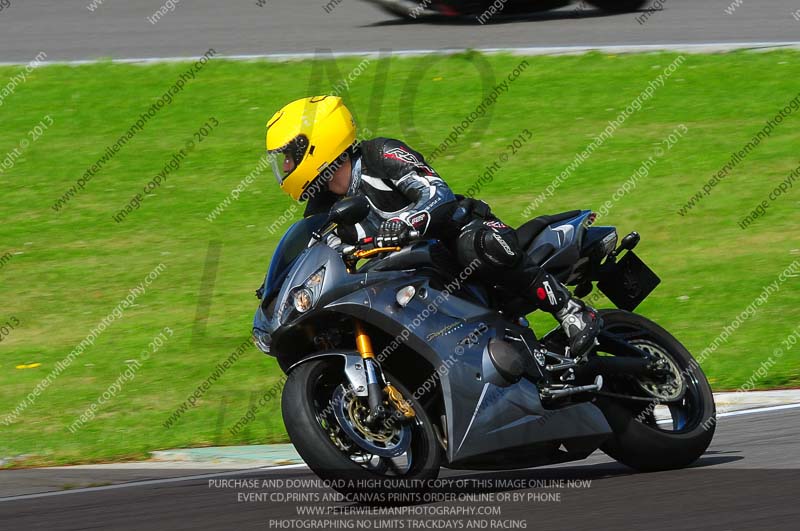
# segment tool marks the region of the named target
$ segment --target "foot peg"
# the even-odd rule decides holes
[[[603,385],[603,379],[601,375],[597,375],[593,384],[575,387],[559,389],[553,389],[545,388],[540,391],[543,398],[558,398],[586,392],[596,392],[601,390]]]
[[[545,369],[550,372],[557,372],[573,368],[586,363],[587,359],[586,353],[580,357],[574,358],[568,345],[565,349],[565,356],[548,351],[542,351],[543,355],[554,359],[557,363],[545,365]],[[597,346],[599,344],[596,339],[594,341]]]
[[[567,354],[568,355],[564,356],[550,352],[545,352],[545,355],[554,359],[559,363],[545,365],[546,370],[551,372],[555,372],[572,368],[577,366],[577,361],[569,356],[569,352],[567,349]]]

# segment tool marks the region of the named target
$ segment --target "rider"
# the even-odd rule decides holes
[[[349,243],[374,235],[379,246],[401,246],[408,243],[411,231],[441,240],[454,250],[460,265],[478,262],[477,273],[511,292],[529,293],[538,308],[551,313],[561,324],[569,340],[571,354],[577,358],[592,346],[599,328],[599,320],[594,310],[570,295],[568,289],[531,260],[518,244],[515,230],[500,221],[483,201],[457,198],[447,184],[425,161],[422,155],[398,140],[383,137],[356,142],[356,126],[352,116],[338,96],[316,96],[291,102],[274,114],[267,124],[266,146],[271,158],[274,172],[282,190],[296,200],[309,201],[304,216],[327,211],[336,199],[345,196],[365,195],[371,206],[368,218],[353,227],[338,227],[337,238]]]

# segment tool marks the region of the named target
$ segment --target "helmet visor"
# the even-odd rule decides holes
[[[281,148],[268,151],[270,157],[274,175],[278,183],[282,185],[284,181],[300,164],[306,155],[309,145],[308,139],[304,135],[300,135]]]

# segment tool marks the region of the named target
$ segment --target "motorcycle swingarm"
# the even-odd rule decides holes
[[[655,361],[655,356],[629,343],[615,334],[605,331],[600,331],[597,338],[599,345],[601,351],[614,352],[615,354],[629,357],[642,358],[649,361]]]

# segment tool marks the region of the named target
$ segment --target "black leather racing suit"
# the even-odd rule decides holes
[[[425,161],[423,156],[399,140],[384,138],[374,138],[360,143],[351,153],[352,173],[347,196],[364,195],[372,207],[367,218],[356,226],[337,228],[338,242],[329,240],[328,244],[334,246],[342,242],[353,243],[367,236],[376,236],[382,223],[389,220],[398,219],[408,224],[422,235],[440,240],[455,253],[462,268],[471,263],[477,274],[489,283],[518,294],[528,293],[539,308],[554,314],[564,327],[570,340],[572,352],[577,354],[589,348],[597,332],[598,323],[593,310],[572,298],[567,288],[532,261],[526,252],[519,246],[515,230],[500,221],[484,202],[456,196],[442,178]],[[305,216],[327,211],[338,197],[326,190],[310,197]]]
[[[515,232],[492,214],[485,203],[472,200],[459,200],[444,180],[426,162],[423,156],[399,140],[384,138],[362,141],[353,154],[351,181],[347,196],[364,195],[372,207],[367,218],[354,227],[340,227],[337,231],[338,238],[347,243],[353,243],[367,236],[376,236],[383,221],[400,218],[422,235],[439,239],[456,254],[462,268],[478,259],[477,273],[493,283],[519,291],[521,281],[530,284],[540,268],[525,262],[526,254],[519,248]],[[329,192],[321,192],[310,198],[304,215],[327,211],[338,198]],[[459,206],[462,219],[453,220]],[[339,243],[336,238],[327,242],[333,246]]]
[[[447,184],[425,161],[423,156],[398,140],[383,138],[374,138],[360,143],[353,156],[351,181],[347,196],[364,195],[372,207],[367,218],[349,231],[343,227],[337,232],[343,240],[351,243],[364,237],[376,235],[382,222],[391,219],[400,219],[422,234],[442,239],[450,223],[450,218],[457,205],[455,196]],[[328,192],[321,192],[310,199],[305,212],[306,216],[320,212],[326,212],[338,197]]]

